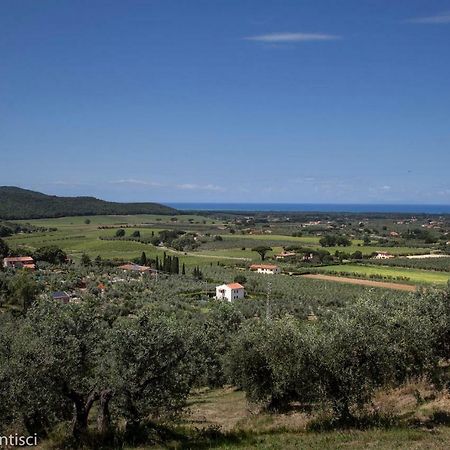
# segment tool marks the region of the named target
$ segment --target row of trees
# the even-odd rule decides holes
[[[320,245],[323,247],[346,246],[350,246],[352,241],[345,236],[335,235],[330,234],[323,237],[319,240]]]
[[[38,262],[46,262],[52,264],[59,264],[67,262],[67,254],[60,248],[56,246],[45,246],[39,248],[31,254],[34,260]],[[9,256],[12,252],[8,245],[4,240],[0,239],[0,259]]]
[[[100,299],[92,297],[80,304],[63,305],[50,300],[37,303],[23,316],[16,318],[0,316],[0,405],[0,434],[8,426],[22,424],[28,434],[38,433],[41,439],[59,423],[70,421],[72,439],[80,442],[88,431],[88,416],[96,413],[97,433],[106,440],[125,422],[125,434],[132,442],[150,419],[171,418],[179,413],[185,405],[188,394],[194,386],[219,386],[225,382],[222,359],[230,345],[228,337],[242,321],[229,305],[220,306],[205,320],[193,320],[164,313],[156,308],[142,308],[131,316],[111,315]]]
[[[164,253],[162,261],[160,261],[158,256],[156,257],[155,266],[156,270],[171,274],[180,274],[180,269],[179,258],[176,256],[171,256]],[[185,271],[184,266],[183,267],[183,271]]]
[[[412,377],[427,376],[439,383],[440,362],[450,356],[450,318],[449,295],[437,294],[404,298],[393,301],[364,299],[316,322],[301,321],[285,316],[275,320],[245,319],[234,305],[221,305],[213,308],[206,316],[192,317],[180,312],[175,315],[144,307],[129,316],[113,316],[106,312],[102,300],[93,298],[81,304],[62,305],[52,301],[42,301],[31,308],[25,316],[8,321],[3,316],[0,331],[1,425],[22,422],[30,433],[39,432],[41,436],[59,422],[71,420],[73,437],[78,440],[88,431],[88,416],[96,407],[98,432],[105,436],[121,422],[125,420],[127,433],[133,436],[149,418],[171,417],[181,411],[192,388],[196,386],[219,386],[230,382],[244,390],[249,400],[275,410],[283,410],[295,401],[311,407],[330,406],[337,420],[350,424],[359,409],[368,403],[377,389],[400,385]]]
[[[251,401],[263,404],[272,409],[284,409],[293,401],[314,405],[319,404],[332,407],[336,419],[348,423],[360,408],[368,403],[377,389],[398,386],[413,377],[428,376],[436,381],[440,372],[440,362],[449,358],[450,317],[449,296],[434,294],[426,297],[416,297],[387,302],[383,301],[362,300],[317,323],[300,322],[291,318],[268,321],[257,320],[248,322],[239,332],[234,340],[228,358],[228,373],[233,382],[244,390]]]

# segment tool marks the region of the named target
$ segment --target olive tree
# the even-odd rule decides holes
[[[136,317],[122,317],[115,322],[110,332],[109,343],[110,358],[107,360],[109,383],[114,394],[114,402],[115,414],[126,419],[128,431],[132,432],[148,418],[163,415],[170,415],[178,413],[184,405],[194,379],[195,369],[192,363],[191,351],[186,333],[177,323],[162,316],[144,311]]]
[[[303,325],[291,318],[287,318],[274,321],[254,320],[245,325],[235,338],[228,356],[228,363],[227,368],[232,380],[245,391],[249,400],[275,410],[284,409],[291,401],[308,401],[314,398],[317,382],[317,376],[314,363],[314,335],[311,331],[311,327]]]
[[[87,429],[87,419],[92,406],[99,396],[99,374],[97,368],[102,353],[101,345],[105,326],[91,310],[89,305],[63,305],[53,301],[42,301],[28,311],[27,315],[17,326],[14,332],[8,365],[12,374],[10,385],[9,396],[15,399],[15,413],[18,418],[23,418],[27,427],[44,428],[67,418],[68,412],[72,410],[72,430],[74,438],[79,439]]]

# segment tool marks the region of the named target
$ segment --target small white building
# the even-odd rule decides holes
[[[377,252],[376,257],[375,255],[374,259],[390,259],[395,258],[395,256],[386,252]]]
[[[216,287],[216,298],[222,300],[226,300],[230,301],[244,298],[245,294],[245,289],[241,284],[237,283],[232,283],[228,284],[224,284]]]
[[[277,274],[281,272],[279,266],[270,264],[254,264],[250,266],[250,270],[255,271],[258,273],[267,274]]]
[[[281,260],[290,257],[295,257],[296,255],[296,253],[294,252],[288,252],[284,251],[277,255],[276,254],[276,259],[279,260]]]

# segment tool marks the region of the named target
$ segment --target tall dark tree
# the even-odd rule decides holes
[[[9,252],[9,247],[7,243],[2,239],[0,239],[0,258],[4,258],[4,257],[8,256]]]
[[[251,250],[257,252],[260,256],[262,261],[264,261],[267,253],[270,251],[272,251],[272,248],[268,246],[259,246],[254,248]]]
[[[83,253],[81,257],[81,264],[86,267],[90,266],[91,264],[91,258],[85,253]]]
[[[116,237],[124,237],[125,235],[125,230],[123,229],[118,229],[115,234]]]
[[[142,252],[140,260],[140,265],[145,266],[147,265],[147,258],[145,252]]]
[[[36,261],[42,261],[47,262],[53,264],[60,264],[66,262],[67,256],[65,252],[60,248],[56,246],[46,246],[39,248],[34,252],[33,256]]]

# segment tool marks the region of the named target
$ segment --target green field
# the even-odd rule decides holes
[[[344,264],[340,265],[328,266],[320,268],[320,272],[327,273],[334,273],[339,272],[343,274],[350,273],[358,274],[369,278],[372,275],[379,275],[385,277],[403,277],[408,278],[410,282],[417,284],[446,284],[450,278],[450,273],[403,268],[379,266],[365,266],[350,264]]]
[[[53,245],[60,247],[72,257],[78,260],[84,252],[93,258],[97,256],[108,259],[131,260],[138,257],[144,251],[149,258],[162,257],[164,251],[179,256],[181,262],[189,266],[215,263],[219,261],[228,264],[240,264],[259,261],[260,257],[252,248],[261,245],[271,246],[273,250],[266,255],[269,259],[282,251],[284,246],[296,246],[320,249],[319,236],[310,236],[294,237],[290,234],[254,234],[230,233],[225,230],[226,224],[213,218],[199,215],[179,215],[175,217],[168,215],[103,215],[86,217],[69,217],[21,221],[38,227],[57,228],[53,231],[16,234],[6,239],[9,245],[24,252],[31,252],[42,246]],[[157,247],[147,243],[127,240],[104,240],[100,238],[112,238],[119,227],[124,227],[128,236],[134,231],[139,229],[142,239],[150,238],[163,229],[174,229],[194,232],[201,236],[210,236],[208,242],[196,250],[183,252]],[[345,265],[322,269],[357,273],[367,276],[374,274],[397,277],[408,277],[412,283],[445,283],[449,277],[444,273],[437,274],[431,271],[409,270],[404,268],[366,267]],[[350,254],[359,250],[366,255],[379,251],[385,251],[397,255],[429,253],[429,248],[363,246],[362,240],[353,240],[353,245],[349,247],[328,247],[323,249],[333,254],[337,251],[343,251]],[[222,241],[213,241],[211,236],[221,235]],[[85,223],[88,218],[91,223]]]
[[[86,253],[92,257],[99,255],[103,258],[128,260],[138,257],[143,251],[149,257],[163,256],[164,250],[148,244],[133,241],[119,240],[101,240],[100,237],[113,237],[117,228],[124,226],[133,226],[129,232],[139,230],[143,238],[151,238],[152,230],[156,234],[162,229],[167,229],[181,224],[186,229],[206,226],[215,227],[212,220],[201,216],[189,215],[178,216],[176,221],[172,221],[172,216],[146,215],[136,215],[134,216],[102,216],[80,217],[68,217],[52,219],[41,219],[21,221],[39,227],[57,228],[56,231],[41,232],[14,235],[6,239],[9,245],[13,248],[32,251],[42,246],[55,245],[61,248],[76,259],[80,257],[82,253]],[[181,262],[191,265],[203,263],[211,260],[197,255],[181,257]],[[98,226],[111,226],[116,228],[110,229],[99,229]],[[222,257],[218,256],[215,260],[220,261]],[[90,220],[89,224],[84,223],[86,219]],[[141,228],[137,225],[146,225]]]

